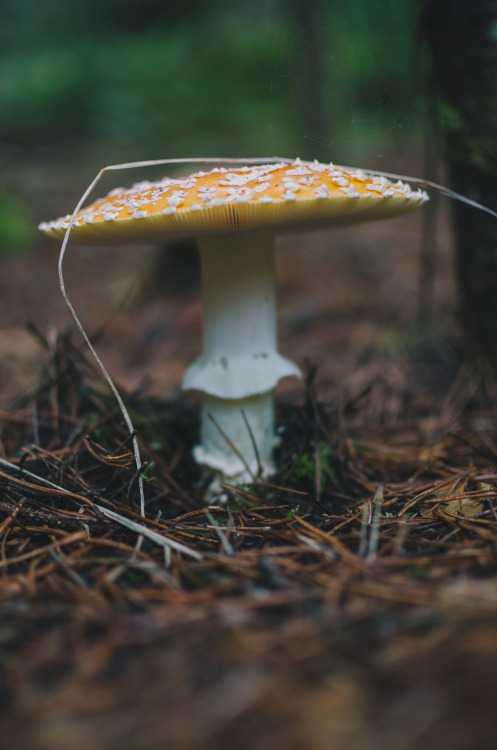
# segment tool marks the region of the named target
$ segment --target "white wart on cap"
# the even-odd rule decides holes
[[[76,216],[70,239],[79,244],[117,244],[170,239],[191,236],[197,237],[202,261],[203,293],[203,354],[186,370],[183,387],[204,392],[199,444],[194,450],[196,461],[214,470],[220,480],[236,483],[250,482],[259,471],[268,476],[275,471],[272,455],[275,442],[272,390],[281,378],[300,375],[299,367],[277,352],[275,280],[273,242],[275,233],[337,226],[390,217],[413,210],[427,202],[425,191],[413,190],[405,182],[395,182],[354,169],[298,160],[289,164],[269,164],[231,169],[219,168],[181,178],[167,178],[155,183],[139,183],[131,188],[114,190],[106,197],[81,210]],[[54,238],[62,239],[69,224],[70,216],[41,224],[40,229]]]

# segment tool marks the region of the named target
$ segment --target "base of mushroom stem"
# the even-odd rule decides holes
[[[257,478],[270,476],[275,473],[276,467],[273,458],[273,451],[277,441],[274,432],[274,407],[272,391],[240,399],[222,399],[205,394],[203,399],[200,430],[202,443],[193,449],[194,458],[197,463],[211,469],[216,475],[212,487],[218,486],[221,492],[223,483],[239,486],[253,483]]]

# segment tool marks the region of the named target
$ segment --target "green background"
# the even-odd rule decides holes
[[[162,158],[209,156],[296,156],[389,170],[387,154],[402,153],[419,145],[424,99],[419,90],[423,63],[416,27],[417,3],[413,0],[257,0],[250,2],[238,0],[126,0],[86,0],[77,3],[60,0],[2,0],[2,21],[0,31],[0,247],[4,253],[29,249],[36,240],[36,223],[69,212],[95,173],[106,164]],[[126,175],[113,184],[134,180]]]

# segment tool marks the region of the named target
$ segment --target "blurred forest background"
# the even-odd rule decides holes
[[[0,246],[4,252],[26,248],[34,241],[37,220],[68,211],[86,184],[103,165],[147,159],[195,156],[297,156],[379,168],[391,165],[381,155],[418,148],[425,107],[418,88],[423,61],[417,38],[418,0],[255,0],[249,3],[238,0],[88,0],[77,2],[56,0],[1,0],[0,55]]]

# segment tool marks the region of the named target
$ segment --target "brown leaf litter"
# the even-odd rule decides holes
[[[162,402],[137,391],[126,396],[145,463],[146,517],[139,516],[135,465],[129,434],[91,363],[69,336],[46,344],[51,354],[36,390],[1,413],[0,510],[0,722],[3,748],[94,750],[173,747],[178,750],[286,747],[290,750],[491,748],[493,702],[497,692],[497,555],[497,466],[497,422],[493,416],[495,393],[464,365],[453,377],[453,388],[434,416],[422,388],[407,394],[364,371],[336,404],[319,403],[309,371],[302,405],[280,405],[280,475],[245,490],[227,487],[228,504],[205,504],[207,479],[189,457],[196,435],[196,407],[186,401]]]

